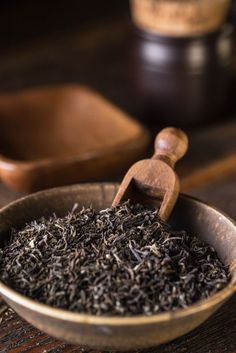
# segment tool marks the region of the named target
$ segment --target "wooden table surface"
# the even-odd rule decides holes
[[[81,82],[93,87],[133,115],[138,116],[137,105],[124,81],[125,75],[122,59],[120,54],[125,46],[125,40],[128,26],[127,17],[121,18],[112,18],[101,25],[94,24],[89,30],[69,33],[58,36],[53,36],[7,49],[0,54],[0,91],[11,90],[40,85],[70,82]],[[236,353],[236,295],[228,302],[212,317],[208,321],[192,332],[168,344],[148,350],[145,352],[166,353]],[[6,309],[4,303],[0,304],[0,353],[26,353],[93,352],[92,351],[64,344],[42,333],[24,321],[17,315]],[[180,174],[184,175],[202,164],[204,166],[211,162],[217,156],[223,156],[236,150],[236,126],[235,119],[231,119],[231,123],[223,123],[215,128],[208,128],[203,131],[190,132],[194,147],[180,169]],[[236,175],[204,186],[192,188],[189,193],[217,206],[236,219]],[[9,190],[0,183],[0,207],[23,195]],[[223,140],[221,131],[225,131]]]

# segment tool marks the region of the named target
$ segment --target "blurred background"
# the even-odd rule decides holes
[[[151,8],[139,9],[135,0],[131,1],[133,14],[133,22],[131,18],[131,12],[128,0],[91,2],[77,1],[15,1],[0,1],[0,90],[6,91],[41,85],[70,82],[86,84],[96,89],[132,115],[146,122],[161,126],[168,124],[176,124],[182,126],[193,127],[224,119],[230,115],[233,110],[234,75],[235,67],[233,60],[233,27],[228,25],[233,23],[235,18],[234,4],[228,0],[217,0],[214,4],[203,9],[206,15],[204,19],[201,18],[201,8],[196,6],[197,1],[191,1],[193,16],[189,19],[180,9],[178,15],[168,20],[168,15],[172,10],[165,6],[163,25],[157,12],[150,10],[156,0],[144,0]],[[178,10],[182,5],[180,0],[176,0]],[[160,28],[152,27],[154,22],[160,24]],[[178,32],[179,22],[183,28]],[[187,21],[191,28],[185,28]],[[204,28],[196,27],[196,22]]]
[[[5,48],[20,42],[21,43],[34,39],[54,34],[64,33],[88,27],[92,22],[101,23],[113,16],[118,16],[125,12],[129,11],[129,5],[126,0],[122,0],[113,3],[107,0],[102,0],[96,3],[90,1],[60,0],[57,1],[53,0],[49,2],[45,0],[39,1],[22,0],[20,3],[15,0],[6,1],[2,0],[0,5],[1,9],[1,46]]]
[[[49,1],[33,1],[28,0],[18,1],[0,1],[0,87],[2,91],[18,89],[39,85],[70,82],[87,84],[98,90],[119,104],[129,107],[129,103],[120,93],[127,84],[122,71],[124,62],[123,53],[129,20],[129,2],[124,0],[116,1],[102,0],[98,2],[69,0]]]
[[[40,95],[31,98],[30,92],[46,87],[53,90],[66,84],[85,85],[105,98],[135,119],[143,134],[149,133],[149,148],[146,140],[136,136],[135,153],[125,162],[121,157],[129,148],[120,141],[123,149],[118,163],[117,156],[111,154],[114,166],[102,165],[98,174],[93,171],[77,178],[77,171],[72,170],[73,178],[60,177],[56,183],[52,174],[59,173],[58,169],[50,175],[37,171],[37,179],[28,165],[28,187],[15,187],[24,191],[32,191],[50,186],[82,181],[107,180],[111,177],[109,171],[113,170],[112,177],[119,180],[127,166],[140,157],[151,153],[153,137],[161,127],[171,125],[186,129],[190,137],[190,151],[179,168],[180,175],[189,178],[184,185],[188,188],[233,174],[236,169],[235,118],[236,105],[235,74],[236,70],[235,39],[235,1],[225,0],[166,0],[122,0],[116,1],[102,0],[96,2],[68,0],[50,1],[10,0],[0,2],[0,111],[0,152],[4,161],[0,165],[12,174],[1,178],[14,187],[22,177],[14,173],[20,162],[65,156],[69,153],[98,153],[102,147],[101,141],[107,142],[104,148],[110,149],[108,131],[113,128],[114,114],[107,118],[107,122],[102,124],[97,112],[103,117],[103,111],[99,108],[93,115],[89,114],[89,97],[85,116],[73,114],[79,125],[74,127],[71,122],[73,117],[70,106],[63,107],[63,119],[58,101],[63,102],[63,97],[53,100]],[[131,130],[126,127],[125,131],[130,132],[129,149],[133,143]],[[122,135],[121,131],[113,129],[114,136]],[[76,128],[78,132],[78,146],[73,142],[76,138]],[[6,166],[4,158],[10,158],[10,164]],[[25,98],[19,97],[18,93],[26,93]],[[99,136],[94,132],[99,130],[96,126],[100,126]],[[66,137],[59,134],[66,130]],[[41,186],[38,179],[45,181]],[[92,142],[93,146],[84,148]],[[52,149],[47,152],[47,145]],[[60,143],[61,149],[56,148]]]

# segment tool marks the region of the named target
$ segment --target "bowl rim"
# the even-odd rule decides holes
[[[186,308],[177,309],[176,311],[168,311],[149,316],[137,315],[129,317],[111,316],[97,316],[95,315],[68,311],[68,310],[56,308],[43,303],[38,302],[19,293],[6,285],[0,281],[0,293],[7,302],[12,302],[17,306],[21,306],[27,309],[52,318],[82,324],[114,326],[137,326],[146,324],[147,325],[155,323],[166,322],[172,319],[172,320],[197,314],[210,308],[221,304],[233,294],[236,290],[236,282],[231,280],[229,284],[222,290],[205,299],[201,300],[194,304]],[[91,183],[77,184],[69,186],[58,187],[44,190],[25,196],[14,201],[5,206],[0,210],[0,214],[21,203],[26,200],[34,200],[36,196],[52,195],[60,191],[66,191],[94,186],[108,185],[113,186],[118,186],[118,183],[108,182],[110,183]],[[224,217],[236,228],[236,222],[233,220],[226,214],[217,208],[194,197],[180,193],[180,197],[186,199],[199,203],[212,209]]]

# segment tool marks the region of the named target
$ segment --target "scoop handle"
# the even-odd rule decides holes
[[[165,162],[173,168],[174,168],[176,162],[184,156],[188,148],[188,138],[186,134],[180,129],[172,127],[167,127],[159,132],[156,137],[155,142],[155,150],[154,154],[152,158],[157,159],[163,160]]]

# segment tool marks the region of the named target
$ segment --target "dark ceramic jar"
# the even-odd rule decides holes
[[[225,26],[219,31],[202,36],[188,37],[173,37],[161,35],[143,30],[135,28],[133,32],[130,54],[130,69],[133,89],[142,107],[145,112],[145,116],[160,123],[167,124],[174,124],[180,126],[186,126],[197,125],[220,119],[226,114],[229,107],[229,100],[232,76],[232,30],[230,26]]]
[[[235,27],[236,23],[236,0],[232,0],[231,2],[231,6],[230,6],[228,19],[230,23],[231,22]]]

